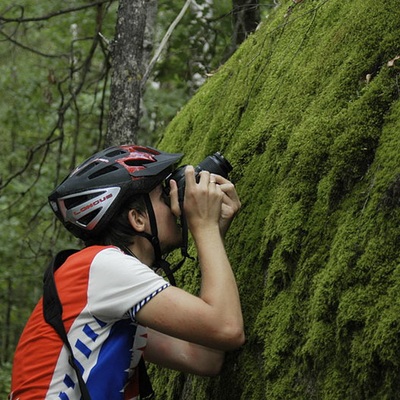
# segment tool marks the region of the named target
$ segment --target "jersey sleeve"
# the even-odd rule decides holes
[[[97,254],[94,258],[90,267],[88,291],[88,307],[91,313],[96,317],[104,321],[112,321],[117,319],[130,318],[135,319],[136,312],[156,295],[169,286],[169,284],[165,279],[158,275],[150,268],[135,258],[125,254],[117,248],[106,248]]]

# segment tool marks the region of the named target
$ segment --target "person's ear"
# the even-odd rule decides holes
[[[131,225],[134,229],[134,230],[138,232],[142,232],[145,231],[146,227],[146,215],[135,209],[131,209],[128,214],[128,218]]]

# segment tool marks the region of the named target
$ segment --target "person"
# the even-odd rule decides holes
[[[68,230],[85,241],[86,247],[68,257],[53,275],[62,307],[62,317],[74,358],[92,399],[139,399],[141,382],[138,365],[141,359],[168,368],[205,376],[214,376],[220,372],[225,352],[241,347],[245,339],[242,314],[237,284],[224,247],[224,236],[240,207],[240,200],[233,184],[221,176],[203,170],[197,178],[193,166],[187,166],[184,172],[185,186],[183,210],[179,204],[177,182],[171,179],[167,188],[163,184],[181,158],[181,154],[166,153],[149,147],[128,145],[112,147],[95,154],[75,169],[49,197],[50,206]],[[10,400],[49,399],[73,400],[81,398],[81,390],[66,347],[56,332],[43,318],[43,300],[40,299],[21,335],[14,357]],[[155,270],[163,263],[165,255],[182,245],[182,230],[178,220],[183,211],[196,248],[201,272],[201,287],[198,297],[172,285]]]

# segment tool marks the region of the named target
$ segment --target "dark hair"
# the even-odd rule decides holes
[[[117,213],[110,221],[105,228],[101,231],[99,235],[84,242],[86,246],[97,245],[113,245],[123,249],[131,245],[133,242],[136,232],[129,222],[128,214],[130,210],[134,209],[143,214],[147,213],[146,204],[144,199],[144,195],[135,195],[135,196],[127,200]]]

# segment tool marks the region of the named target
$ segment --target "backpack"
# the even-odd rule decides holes
[[[83,379],[81,371],[78,366],[74,357],[72,348],[69,342],[65,328],[62,319],[62,305],[59,298],[54,278],[54,272],[66,261],[68,257],[77,252],[79,250],[68,249],[60,252],[53,258],[45,272],[43,280],[43,313],[45,321],[52,326],[61,338],[68,350],[69,354],[69,363],[76,373],[78,380],[79,386],[82,396],[82,400],[91,400],[91,398],[85,382]],[[137,367],[138,368],[140,395],[140,399],[150,399],[154,397],[154,392],[152,388],[150,380],[147,374],[145,363],[142,356]]]

